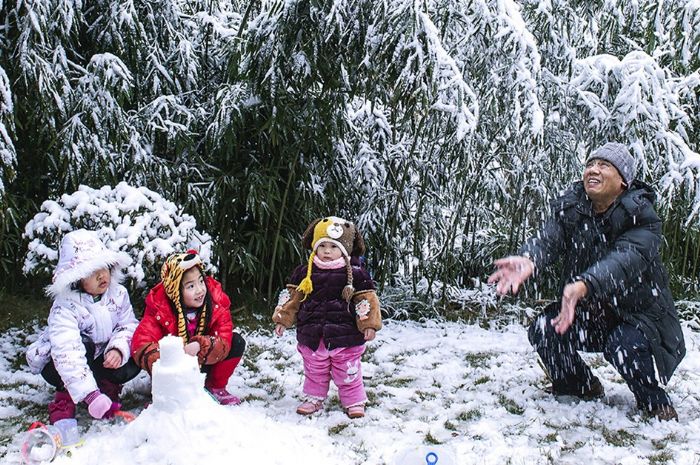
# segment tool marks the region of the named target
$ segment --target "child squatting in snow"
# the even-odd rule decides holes
[[[303,359],[305,379],[303,387],[304,399],[296,410],[298,414],[309,415],[323,408],[323,403],[328,393],[331,377],[337,386],[341,404],[350,418],[364,417],[366,398],[361,369],[361,357],[365,349],[365,342],[373,340],[376,333],[382,326],[379,302],[375,290],[375,286],[367,270],[360,265],[359,257],[365,253],[365,245],[361,234],[353,223],[337,217],[327,217],[313,221],[303,234],[302,243],[303,247],[312,251],[307,264],[298,266],[293,272],[286,288],[282,291],[273,315],[276,336],[281,336],[284,330],[296,324],[298,349]]]
[[[84,401],[91,416],[97,419],[109,418],[120,408],[119,397],[122,385],[136,376],[141,371],[129,356],[131,339],[138,322],[135,317],[128,293],[120,283],[121,269],[131,264],[131,259],[126,253],[109,251],[93,231],[79,229],[66,234],[60,243],[58,263],[53,275],[53,283],[45,289],[53,302],[48,318],[48,326],[29,347],[26,355],[30,371],[40,373],[47,382],[56,388],[55,396],[48,406],[50,424],[75,417],[77,403]]]
[[[240,404],[240,399],[226,390],[227,383],[241,359],[246,343],[240,334],[233,332],[234,327],[230,313],[230,300],[219,282],[210,276],[206,276],[201,258],[194,249],[183,253],[176,253],[169,256],[161,268],[161,282],[151,289],[146,298],[144,315],[134,333],[131,348],[134,361],[151,375],[153,363],[160,358],[159,342],[165,335],[176,335],[183,339],[185,352],[192,356],[197,356],[201,371],[206,373],[205,387],[221,405]]]

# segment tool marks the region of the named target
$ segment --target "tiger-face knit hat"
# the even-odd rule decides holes
[[[178,334],[186,343],[190,341],[187,333],[185,317],[182,305],[182,299],[180,287],[184,273],[195,266],[199,268],[200,272],[204,273],[204,266],[196,250],[189,250],[184,253],[176,253],[169,255],[161,268],[161,279],[166,294],[175,306]],[[205,304],[202,309],[194,335],[202,335],[204,332],[209,311],[207,303],[209,299],[205,299]]]
[[[307,228],[302,237],[302,243],[303,247],[312,251],[308,260],[307,271],[306,275],[297,288],[297,290],[308,296],[314,290],[311,278],[313,261],[318,247],[321,243],[328,242],[332,243],[339,247],[345,260],[347,277],[347,283],[342,292],[343,299],[349,302],[354,293],[352,269],[350,257],[363,255],[365,251],[365,244],[362,235],[354,224],[344,219],[333,216],[315,219]]]

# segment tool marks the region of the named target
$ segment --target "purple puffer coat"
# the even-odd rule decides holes
[[[313,264],[311,279],[313,284],[313,292],[301,303],[297,317],[297,341],[301,344],[310,348],[316,350],[322,337],[328,350],[340,347],[350,347],[365,344],[364,335],[358,329],[356,321],[355,305],[352,301],[348,303],[341,296],[342,291],[347,282],[346,267],[324,271]],[[356,292],[371,290],[376,290],[375,285],[365,268],[353,265],[353,286]],[[290,284],[297,286],[305,278],[307,266],[303,264],[294,270],[289,281]]]

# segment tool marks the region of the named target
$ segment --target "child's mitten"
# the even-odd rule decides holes
[[[184,345],[184,352],[190,356],[194,356],[198,354],[200,350],[200,346],[198,342],[190,342],[190,343]]]
[[[278,303],[274,310],[272,319],[274,323],[283,325],[286,328],[292,327],[295,323],[297,314],[304,296],[302,293],[290,288],[282,290],[278,299]]]
[[[100,419],[107,419],[113,417],[115,412],[120,409],[120,404],[112,401],[109,397],[97,390],[96,390],[88,394],[84,399],[88,406],[88,411],[93,418]]]
[[[145,344],[135,351],[133,358],[137,365],[141,368],[145,370],[150,374],[152,373],[152,366],[160,357],[159,346],[157,342],[151,342],[146,344]]]
[[[370,328],[376,331],[380,330],[382,326],[380,306],[379,301],[374,290],[368,290],[366,291],[361,291],[356,293],[353,299],[357,316],[357,320],[356,321],[359,331],[364,333],[366,329]]]
[[[199,364],[202,365],[211,365],[217,363],[225,358],[229,354],[230,345],[223,338],[214,336],[202,336],[200,335],[191,337],[191,341],[199,343],[200,347],[198,354]]]
[[[288,289],[283,289],[280,293],[278,297],[278,300],[277,307],[281,307],[287,303],[291,298],[291,295]]]

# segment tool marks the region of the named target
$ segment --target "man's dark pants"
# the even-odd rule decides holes
[[[618,322],[612,324],[601,314],[596,315],[577,306],[574,322],[567,332],[562,335],[556,333],[550,321],[559,313],[560,308],[558,302],[549,305],[541,315],[531,324],[528,334],[530,342],[538,353],[553,383],[554,393],[577,395],[589,389],[594,378],[592,371],[584,362],[577,351],[592,352],[603,352],[605,359],[617,369],[633,393],[640,409],[651,410],[662,405],[672,405],[669,397],[658,384],[649,342],[642,332],[634,326],[626,323]]]

